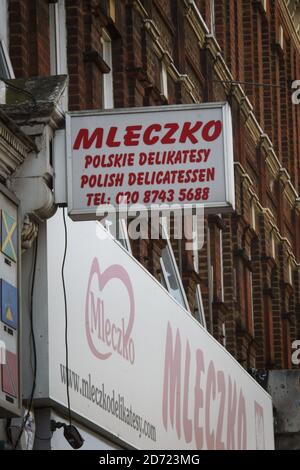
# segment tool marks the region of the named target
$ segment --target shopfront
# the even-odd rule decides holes
[[[274,448],[272,404],[271,398],[216,340],[185,310],[167,292],[101,225],[95,222],[76,223],[67,220],[68,248],[65,269],[68,317],[69,387],[71,413],[74,421],[121,448],[148,449],[270,449]],[[58,212],[47,224],[48,299],[44,304],[48,311],[44,332],[48,335],[41,344],[49,344],[47,361],[39,363],[40,377],[37,393],[37,406],[52,408],[61,416],[68,417],[66,353],[64,303],[61,269],[65,246],[62,213]],[[45,422],[37,433],[45,432]],[[81,449],[89,445],[89,436]],[[56,430],[53,435],[57,446]]]

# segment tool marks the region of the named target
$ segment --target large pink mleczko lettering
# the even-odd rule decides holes
[[[169,321],[167,327],[162,404],[162,418],[164,427],[167,432],[175,431],[178,438],[184,440],[186,444],[195,444],[195,448],[199,450],[206,448],[211,450],[234,449],[247,449],[247,417],[245,397],[242,388],[238,387],[237,382],[229,374],[222,370],[218,370],[214,361],[210,360],[206,367],[203,351],[198,348],[193,352],[189,339],[184,349],[179,329],[174,333]]]

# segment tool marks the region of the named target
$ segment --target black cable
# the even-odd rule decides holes
[[[51,440],[53,436],[52,435],[48,437],[40,437],[37,435],[35,435],[35,439],[36,439],[40,441],[47,441]]]
[[[13,444],[12,440],[11,431],[11,418],[9,418],[6,420],[6,424],[5,428],[7,436],[8,441],[11,445]]]
[[[37,107],[37,101],[34,95],[30,92],[29,91],[15,85],[11,83],[8,79],[1,77],[0,76],[0,81],[1,81],[7,85],[9,87],[21,93],[25,94],[30,97],[34,104],[34,107]]]
[[[68,237],[66,220],[65,211],[65,207],[63,207],[63,220],[64,224],[65,244],[64,253],[61,272],[63,289],[64,298],[65,320],[65,347],[66,365],[65,363],[66,371],[66,382],[67,396],[68,414],[69,424],[72,425],[71,412],[70,400],[69,383],[69,358],[68,335],[68,311],[66,291],[66,287],[64,273],[66,257],[67,253],[68,241]]]
[[[33,376],[33,381],[29,404],[27,413],[23,421],[18,437],[14,446],[16,450],[19,443],[30,415],[32,407],[35,390],[36,386],[37,366],[37,357],[36,344],[33,323],[33,299],[35,283],[36,270],[38,249],[38,237],[36,238],[34,254],[33,269],[31,289],[30,298],[30,332],[32,340],[33,352],[34,359]]]
[[[263,83],[251,82],[232,80],[223,80],[213,79],[213,82],[230,84],[231,85],[238,85],[255,86],[260,87],[279,88],[285,90],[286,88],[280,85],[271,84]]]

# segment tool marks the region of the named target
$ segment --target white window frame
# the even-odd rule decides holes
[[[116,20],[116,0],[109,0],[109,15],[110,17],[113,21],[114,23]]]
[[[206,329],[207,329],[207,327],[204,309],[203,304],[201,289],[201,288],[200,284],[197,284],[196,289],[196,300],[199,317],[197,319],[202,326]]]
[[[8,0],[1,0],[0,3],[0,53],[0,57],[3,62],[3,68],[5,69],[5,73],[2,78],[10,79],[14,79],[15,77],[11,61],[9,55],[9,45],[8,22]],[[1,95],[1,103],[3,97],[5,102],[5,88],[4,86],[1,91],[4,92],[4,97]]]
[[[167,67],[164,61],[162,59],[161,64],[160,77],[161,93],[166,97],[164,98],[168,98],[168,74]]]
[[[58,2],[49,4],[49,29],[50,51],[50,71],[51,75],[68,75],[67,58],[67,46],[66,19],[65,0],[58,0]],[[62,97],[61,103],[64,110],[68,110],[68,90],[66,89]]]
[[[6,45],[6,43],[4,39],[0,39],[0,42],[1,54],[3,58],[4,62],[4,66],[6,69],[7,73],[5,77],[1,77],[3,78],[14,79],[15,77],[11,61],[9,55],[8,49]]]
[[[0,3],[0,39],[2,39],[8,47],[9,43],[8,24],[8,0],[1,0]]]
[[[284,50],[284,30],[282,25],[279,25],[279,36],[278,41],[281,49]]]
[[[210,19],[210,26],[211,34],[215,35],[215,0],[210,0],[210,12],[211,16]]]
[[[273,259],[276,259],[276,242],[274,233],[272,231],[271,236],[271,252]]]
[[[122,246],[126,248],[127,251],[131,254],[132,254],[132,250],[128,233],[128,231],[125,219],[119,218],[119,239],[117,240]],[[120,241],[120,237],[121,239],[122,241]],[[123,240],[124,243],[122,243]]]
[[[199,274],[200,270],[199,259],[199,252],[198,245],[199,245],[197,225],[197,219],[192,216],[192,222],[193,228],[192,232],[193,240],[193,261],[194,269],[197,274]],[[196,227],[195,228],[194,223],[196,223]]]
[[[293,285],[293,269],[291,261],[289,261],[288,264],[288,277],[290,285]]]
[[[50,43],[50,69],[51,75],[67,74],[67,55],[66,32],[66,17],[65,4],[64,0],[58,0],[58,2],[49,4],[49,21]]]
[[[208,274],[208,278],[209,310],[209,315],[210,333],[213,334],[213,310],[214,288],[214,271],[211,256],[211,235],[209,226],[207,226],[206,237],[207,235],[207,252]]]
[[[115,241],[121,245],[124,248],[131,254],[132,254],[132,250],[129,237],[126,223],[125,219],[119,218],[116,219],[118,226],[119,234],[118,238],[116,238],[114,233],[112,233],[111,228],[112,224],[113,226],[113,221],[109,220],[110,219],[105,219],[104,223],[100,222],[99,222],[104,229],[113,237]]]
[[[223,339],[222,343],[224,348],[226,348],[227,343],[226,339],[227,341],[226,332],[226,324],[224,321],[222,324],[222,333]]]
[[[267,12],[267,0],[262,0],[262,3],[264,11]]]
[[[200,269],[199,264],[199,254],[197,246],[195,246],[196,244],[194,245],[193,254],[193,259],[194,269],[197,274],[199,274]]]
[[[224,270],[223,251],[223,231],[221,230],[219,230],[220,242],[220,271],[221,283],[221,300],[223,303],[225,298],[224,289]]]
[[[210,292],[211,298],[211,304],[213,304],[214,298],[214,287],[215,289],[214,280],[214,267],[211,263],[210,270],[210,274],[211,290],[211,294]]]
[[[102,55],[103,59],[110,68],[110,73],[103,74],[102,87],[102,93],[103,109],[110,109],[114,108],[114,104],[113,81],[113,73],[112,50],[112,41],[110,36],[104,28],[102,31],[101,45],[102,43]]]
[[[236,302],[237,302],[237,269],[235,266],[233,269],[233,301]]]
[[[3,59],[3,67],[5,70],[4,76],[2,76],[3,79],[14,79],[15,77],[12,65],[9,56],[5,41],[2,39],[0,39],[0,58],[1,62]],[[5,83],[1,81],[1,77],[0,78],[0,104],[5,104],[6,102],[6,87]]]
[[[163,276],[164,283],[167,287],[167,289],[172,298],[183,307],[190,313],[191,313],[187,298],[182,281],[176,261],[175,257],[169,237],[164,225],[161,225],[163,236],[166,241],[167,245],[166,246],[175,275],[178,286],[183,302],[181,305],[175,297],[171,294],[172,290],[168,280],[167,272],[162,257],[160,259],[161,268]]]
[[[254,302],[253,289],[253,274],[251,270],[250,274],[249,279],[250,277],[250,287],[251,303],[251,307],[252,325],[252,331],[254,337],[255,328],[254,317],[254,307],[253,300]]]
[[[50,47],[50,71],[51,75],[58,75],[60,68],[60,45],[59,24],[58,3],[49,3],[49,25]]]
[[[252,226],[255,231],[256,229],[256,206],[253,200],[251,203],[251,212]]]

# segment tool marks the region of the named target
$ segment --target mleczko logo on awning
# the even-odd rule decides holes
[[[229,370],[224,370],[212,360],[207,360],[205,353],[201,348],[193,350],[188,339],[184,345],[178,328],[175,333],[168,322],[166,340],[162,409],[162,419],[164,427],[167,432],[176,431],[178,439],[182,439],[188,444],[194,442],[197,449],[221,450],[226,449],[233,449],[243,450],[248,448],[248,430],[249,423],[255,413],[255,420],[256,448],[265,448],[264,435],[264,410],[256,401],[251,416],[247,413],[246,400],[246,392]]]
[[[118,355],[133,365],[135,358],[135,351],[134,342],[131,336],[134,322],[135,308],[134,293],[130,278],[126,270],[121,265],[114,265],[101,272],[97,257],[93,259],[88,283],[86,299],[85,312],[86,333],[89,346],[94,356],[102,360],[107,360],[114,354]]]

